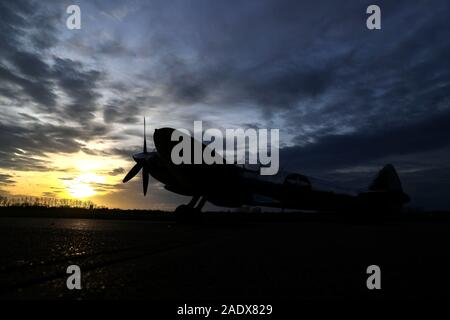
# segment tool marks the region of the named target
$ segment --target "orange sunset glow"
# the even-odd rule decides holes
[[[18,195],[39,196],[53,196],[59,198],[81,199],[84,200],[110,193],[109,188],[113,188],[117,184],[121,183],[122,175],[113,175],[109,174],[116,168],[127,166],[128,162],[116,157],[92,156],[81,151],[75,154],[47,154],[45,160],[48,166],[53,169],[50,171],[17,171],[13,172],[15,184],[6,186],[2,188],[12,196]],[[0,173],[7,174],[12,172],[0,169]],[[107,204],[98,203],[102,206]]]

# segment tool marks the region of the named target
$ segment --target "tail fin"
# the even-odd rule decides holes
[[[392,164],[388,164],[383,167],[375,178],[370,185],[369,188],[370,191],[378,191],[399,192],[403,192],[402,186],[398,175],[393,165]]]
[[[379,212],[387,212],[384,210],[388,208],[388,212],[400,212],[402,205],[410,201],[410,197],[405,193],[403,191],[399,177],[393,165],[388,164],[382,168],[369,186],[369,192],[362,193],[359,195],[361,200],[367,204],[373,209],[384,209]]]

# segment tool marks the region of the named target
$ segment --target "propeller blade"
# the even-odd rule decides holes
[[[148,187],[149,177],[149,173],[148,169],[144,164],[142,172],[143,185],[143,188],[144,196],[146,195]]]
[[[124,178],[123,181],[123,183],[125,183],[131,179],[139,172],[143,165],[138,163],[133,166],[133,167]]]
[[[145,116],[144,119],[144,149],[143,147],[144,153],[147,153],[147,149],[146,138],[146,131]]]

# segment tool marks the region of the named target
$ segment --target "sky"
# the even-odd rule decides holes
[[[12,196],[27,195],[91,200],[100,205],[123,208],[172,209],[188,199],[169,192],[157,181],[150,179],[149,194],[144,198],[139,177],[123,185],[121,180],[133,165],[131,154],[142,151],[143,117],[147,117],[149,145],[154,127],[192,128],[194,120],[202,120],[205,128],[280,128],[280,168],[335,181],[348,186],[365,187],[384,164],[393,163],[402,179],[404,189],[412,198],[412,206],[429,209],[450,209],[450,17],[450,2],[446,0],[424,1],[316,1],[253,0],[95,1],[7,0],[0,3],[0,194]],[[366,8],[375,2],[381,9],[381,30],[368,30]],[[80,5],[81,12],[81,30],[68,30],[66,7],[72,4]]]

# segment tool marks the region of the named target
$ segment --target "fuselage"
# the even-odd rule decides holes
[[[310,210],[328,210],[345,209],[358,205],[361,201],[359,192],[338,187],[325,181],[312,178],[297,173],[281,172],[273,176],[261,176],[258,170],[250,170],[237,165],[198,165],[194,164],[186,165],[172,165],[157,155],[149,159],[149,171],[152,176],[164,184],[166,189],[175,193],[186,196],[204,196],[212,203],[218,206],[229,207],[239,207],[244,205],[255,206],[261,206]]]

